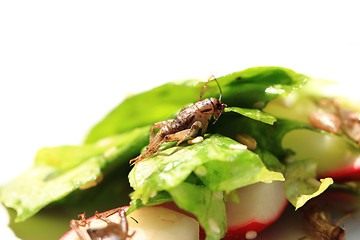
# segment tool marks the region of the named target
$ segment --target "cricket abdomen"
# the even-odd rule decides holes
[[[169,129],[171,132],[169,133],[173,133],[189,128],[194,121],[196,114],[196,107],[193,105],[190,106],[179,113],[172,123],[170,124]]]

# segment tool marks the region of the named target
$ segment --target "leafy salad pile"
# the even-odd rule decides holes
[[[151,126],[156,122],[174,118],[183,107],[196,101],[205,83],[195,80],[168,83],[143,93],[127,98],[100,122],[92,128],[83,144],[78,146],[61,146],[40,149],[35,158],[33,166],[27,171],[0,188],[0,201],[6,206],[17,211],[17,221],[23,221],[29,218],[50,204],[81,204],[90,199],[95,203],[103,202],[107,205],[106,210],[121,204],[130,204],[129,212],[144,207],[173,201],[181,208],[195,215],[206,233],[208,239],[219,239],[226,234],[226,220],[225,201],[235,189],[259,182],[285,181],[286,198],[298,209],[310,199],[324,192],[334,181],[330,178],[317,179],[317,160],[310,157],[285,161],[294,155],[294,151],[284,143],[285,136],[294,131],[303,129],[319,134],[324,134],[339,139],[345,146],[344,150],[359,155],[359,147],[345,135],[336,135],[312,128],[307,119],[310,110],[315,107],[315,100],[321,98],[321,92],[312,87],[315,80],[286,68],[274,67],[255,67],[217,78],[222,90],[224,103],[228,106],[216,124],[210,124],[203,141],[192,145],[185,143],[175,147],[175,143],[165,143],[158,152],[131,168],[128,161],[138,155],[147,145]],[[236,140],[237,134],[246,134],[256,140],[257,148],[252,152]],[[277,107],[278,101],[301,102],[305,107],[288,109]],[[211,81],[203,98],[219,96],[219,90],[215,82]],[[211,227],[208,220],[212,218]],[[214,229],[214,224],[219,227]]]

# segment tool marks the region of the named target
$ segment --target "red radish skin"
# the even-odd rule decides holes
[[[344,166],[334,170],[323,173],[322,173],[317,177],[321,178],[330,177],[337,181],[356,181],[360,180],[360,157],[359,159],[353,162],[352,165]]]

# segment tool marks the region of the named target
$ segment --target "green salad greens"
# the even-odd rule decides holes
[[[255,67],[217,78],[222,90],[223,97],[222,101],[228,106],[216,124],[210,124],[202,142],[194,144],[183,143],[178,146],[173,143],[165,143],[156,154],[152,155],[136,165],[130,171],[117,171],[121,169],[129,169],[129,160],[137,156],[147,146],[151,124],[173,118],[184,106],[195,103],[205,83],[195,80],[168,83],[143,93],[129,97],[90,130],[84,143],[79,146],[60,146],[40,149],[30,169],[0,188],[0,202],[17,211],[17,221],[23,221],[29,218],[50,204],[65,204],[80,198],[93,188],[87,189],[101,181],[108,183],[119,184],[113,177],[117,172],[128,177],[132,192],[122,192],[112,197],[130,202],[129,213],[140,208],[172,201],[179,207],[193,214],[206,232],[207,239],[221,239],[225,234],[227,229],[225,205],[225,195],[239,188],[259,182],[285,181],[286,198],[298,209],[308,201],[325,191],[333,182],[332,178],[317,179],[317,164],[311,156],[304,159],[299,157],[290,162],[285,160],[295,153],[290,144],[282,142],[287,134],[299,130],[305,130],[323,135],[334,135],[311,127],[306,117],[308,113],[298,109],[286,110],[283,99],[295,99],[287,96],[297,96],[296,100],[302,99],[312,109],[313,100],[320,97],[319,91],[308,91],[305,86],[315,80],[286,68],[276,67]],[[255,150],[250,150],[236,139],[239,134],[245,134],[256,140],[257,146]],[[203,98],[219,96],[219,90],[215,81],[211,81]],[[358,147],[345,136],[336,136],[350,149],[358,153]],[[100,196],[107,186],[94,187]]]

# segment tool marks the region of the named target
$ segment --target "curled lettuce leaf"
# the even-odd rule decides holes
[[[286,180],[285,183],[285,189],[286,195],[288,199],[294,206],[296,210],[301,207],[309,200],[319,195],[325,191],[334,181],[330,178],[326,178],[318,180],[316,178],[316,163],[307,161],[298,161],[288,164],[285,175]]]

